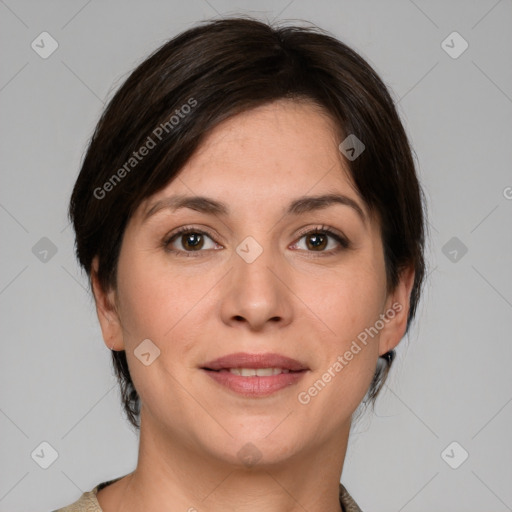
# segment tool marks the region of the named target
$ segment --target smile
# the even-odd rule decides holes
[[[279,368],[231,368],[229,369],[213,370],[203,369],[216,383],[240,395],[251,398],[266,397],[271,395],[290,386],[297,384],[303,377],[308,370],[293,371]]]

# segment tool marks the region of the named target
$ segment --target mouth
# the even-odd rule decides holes
[[[310,370],[305,364],[293,359],[277,354],[254,354],[238,353],[222,357],[205,364],[201,369],[210,377],[223,387],[246,397],[265,397],[285,388],[296,384]]]

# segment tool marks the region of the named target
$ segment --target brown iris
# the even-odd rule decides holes
[[[189,233],[182,235],[182,241],[184,249],[198,250],[202,248],[204,244],[204,239],[202,234],[196,233]]]
[[[307,236],[306,240],[307,240],[306,244],[307,244],[308,249],[324,249],[327,243],[328,238],[326,234],[319,233],[315,233]]]

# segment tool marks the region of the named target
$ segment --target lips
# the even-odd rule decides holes
[[[248,398],[263,398],[296,384],[303,379],[309,368],[303,363],[294,359],[278,354],[269,353],[261,354],[235,353],[207,362],[201,369],[218,384],[224,388]]]
[[[249,368],[253,369],[272,368],[278,368],[292,372],[299,372],[310,369],[306,365],[296,360],[280,354],[270,353],[260,354],[238,353],[233,353],[205,363],[202,369],[215,371],[228,370],[234,368]]]

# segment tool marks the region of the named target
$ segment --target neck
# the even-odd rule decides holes
[[[229,458],[222,459],[176,435],[162,432],[148,416],[141,414],[141,425],[138,464],[134,472],[98,493],[98,500],[104,512],[113,512],[118,509],[127,512],[144,510],[150,512],[182,510],[190,512],[205,510],[216,512],[231,510],[250,512],[264,510],[268,512],[305,512],[340,512],[339,493],[339,483],[347,446],[350,424],[343,431],[336,434],[336,442],[319,444],[294,451],[293,455],[282,460],[275,456],[266,460],[255,446],[258,442],[242,444],[239,458],[235,464]],[[265,450],[277,453],[270,445],[265,445]]]

